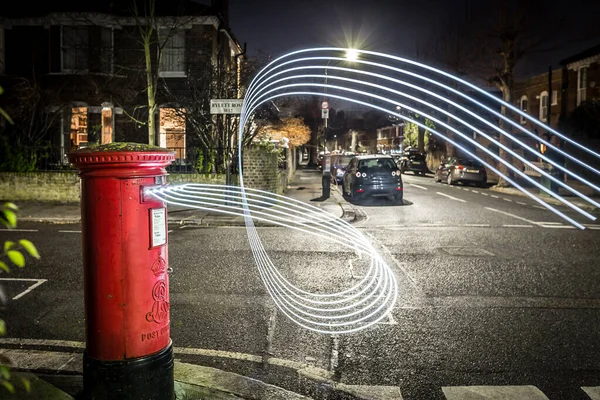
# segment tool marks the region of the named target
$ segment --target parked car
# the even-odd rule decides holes
[[[481,186],[485,186],[487,181],[487,172],[484,166],[476,160],[456,157],[449,157],[443,161],[435,172],[434,179],[436,182],[445,181],[450,185],[460,182],[463,183],[472,183]]]
[[[344,174],[346,168],[354,156],[352,155],[332,155],[331,160],[331,177],[335,177],[337,184],[342,184]]]
[[[402,173],[409,171],[413,172],[416,175],[420,174],[425,175],[429,170],[426,164],[426,156],[418,151],[407,151],[400,156],[395,156],[396,162]]]
[[[387,155],[366,155],[364,156],[354,156],[351,160],[346,169],[343,177],[342,188],[344,195],[355,200],[370,197],[378,197],[383,196],[391,198],[396,204],[402,204],[403,200],[403,184],[400,170],[391,156]]]

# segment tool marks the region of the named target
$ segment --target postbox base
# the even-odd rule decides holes
[[[87,352],[83,355],[84,389],[84,399],[90,400],[174,400],[174,360],[172,344],[168,347],[150,356],[120,361],[102,361],[88,357]]]

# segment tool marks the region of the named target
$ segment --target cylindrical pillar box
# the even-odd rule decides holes
[[[84,394],[87,399],[101,400],[126,399],[171,400],[173,396],[173,354],[170,336],[167,234],[167,211],[164,202],[144,195],[144,188],[166,184],[166,168],[174,159],[174,152],[158,147],[132,143],[113,143],[84,149],[68,154],[69,161],[80,171],[84,289],[86,324],[86,348],[84,354]]]

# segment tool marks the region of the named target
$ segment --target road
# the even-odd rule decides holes
[[[337,337],[314,334],[296,326],[275,309],[260,280],[243,227],[212,228],[169,226],[172,340],[177,347],[198,349],[196,359],[192,350],[177,357],[231,369],[284,385],[276,376],[266,377],[262,369],[241,361],[242,355],[270,356],[327,370],[340,382],[356,385],[399,387],[404,399],[465,399],[464,386],[509,386],[524,399],[530,391],[538,391],[550,399],[597,399],[589,387],[600,387],[600,229],[600,225],[590,222],[587,230],[574,229],[549,211],[537,208],[532,200],[479,188],[437,184],[429,177],[416,177],[404,174],[406,206],[394,206],[384,201],[356,206],[362,218],[354,224],[372,242],[395,271],[401,289],[397,307],[385,321],[364,332]],[[21,223],[17,232],[0,232],[0,241],[25,237],[37,244],[43,259],[11,273],[9,277],[34,281],[2,281],[10,298],[17,296],[1,314],[8,324],[8,337],[34,340],[42,348],[53,340],[83,342],[84,336],[83,287],[81,276],[80,226]],[[267,251],[286,277],[306,290],[340,289],[355,279],[347,263],[355,254],[309,235],[282,228],[257,228]],[[205,356],[208,349],[231,355],[228,362]]]

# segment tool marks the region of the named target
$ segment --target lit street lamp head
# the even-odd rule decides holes
[[[358,50],[354,49],[348,49],[346,53],[346,59],[350,61],[357,61],[358,59],[358,54],[359,56]]]

